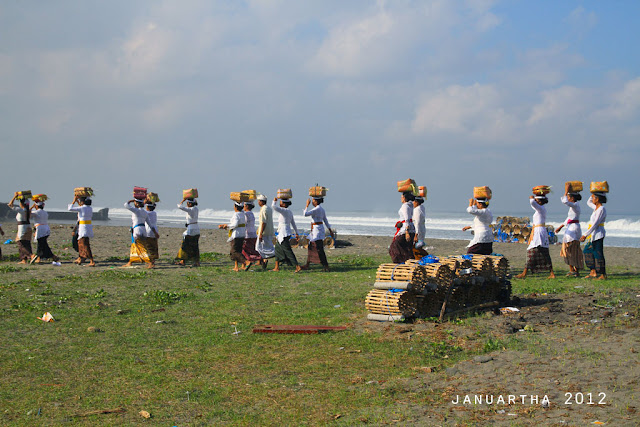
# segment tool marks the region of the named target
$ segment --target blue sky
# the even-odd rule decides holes
[[[410,176],[429,188],[429,210],[463,210],[474,185],[490,185],[494,190],[493,211],[527,211],[529,190],[533,185],[553,185],[559,198],[564,180],[608,180],[613,190],[608,210],[619,213],[638,213],[640,202],[621,196],[633,193],[640,177],[640,66],[637,54],[639,3],[634,1],[400,1],[139,1],[3,2],[0,7],[0,135],[4,164],[0,190],[8,200],[13,191],[25,188],[51,195],[51,206],[64,206],[74,186],[89,185],[97,189],[96,205],[117,206],[127,200],[134,185],[148,186],[172,204],[183,188],[199,187],[203,207],[228,208],[228,192],[252,188],[271,196],[278,187],[292,187],[301,206],[307,188],[317,182],[330,188],[327,210],[395,210],[398,203],[395,182]],[[558,202],[552,202],[551,210],[564,210]]]

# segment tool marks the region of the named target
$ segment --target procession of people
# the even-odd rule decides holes
[[[270,271],[280,271],[285,266],[291,266],[296,273],[311,268],[311,264],[320,264],[325,272],[331,271],[325,249],[326,235],[336,237],[323,206],[327,189],[317,185],[310,188],[302,216],[310,219],[310,231],[305,236],[307,240],[307,260],[303,263],[299,262],[292,248],[302,238],[292,212],[292,189],[279,189],[269,206],[267,195],[251,190],[231,193],[234,211],[228,223],[218,226],[228,232],[229,256],[234,263],[233,271],[249,270],[252,265],[259,265],[266,271],[270,259],[275,257],[275,265]],[[580,227],[582,181],[568,181],[560,200],[569,210],[565,221],[555,229],[556,234],[565,228],[560,255],[569,268],[568,277],[578,277],[585,264],[589,272],[587,278],[607,279],[604,246],[607,195],[609,191],[608,182],[592,182],[587,204],[593,211],[585,231]],[[412,178],[397,183],[401,202],[394,236],[389,246],[389,252],[392,262],[400,264],[412,259],[420,260],[428,255],[426,243],[426,187],[417,185]],[[15,193],[8,205],[16,215],[17,229],[16,239],[20,264],[37,264],[50,259],[58,266],[60,258],[54,254],[47,241],[51,233],[45,208],[46,195],[22,191]],[[134,187],[133,197],[123,205],[131,214],[131,242],[128,262],[121,267],[132,268],[137,263],[144,263],[149,268],[154,268],[159,257],[158,241],[159,235],[156,209],[159,199],[157,193],[148,193],[146,188]],[[529,203],[534,212],[532,216],[524,270],[516,278],[524,278],[533,273],[549,271],[548,279],[555,278],[551,257],[546,205],[551,187],[542,185],[533,188]],[[493,215],[489,207],[492,196],[491,188],[485,186],[474,188],[466,210],[473,218],[473,224],[463,227],[462,231],[472,230],[473,236],[466,249],[468,255],[492,255],[494,242]],[[72,235],[72,246],[79,253],[74,263],[96,266],[89,239],[94,238],[92,220],[92,202],[93,190],[89,187],[79,187],[74,190],[74,198],[67,210],[77,213],[77,220]],[[174,263],[180,266],[200,267],[198,190],[194,188],[183,191],[183,198],[176,206],[185,213],[186,222],[181,244]],[[260,207],[257,219],[253,212],[256,204]],[[274,227],[274,211],[277,215],[277,227]],[[38,249],[33,253],[32,238]]]

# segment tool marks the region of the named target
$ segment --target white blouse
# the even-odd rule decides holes
[[[246,235],[246,220],[245,213],[241,211],[242,212],[234,212],[233,216],[232,216],[227,228],[230,232],[229,237],[227,241],[229,242],[237,238],[244,238]]]
[[[177,204],[178,208],[186,213],[186,221],[187,227],[183,234],[185,236],[195,236],[200,235],[200,232],[198,222],[198,213],[199,211],[197,206],[190,207]]]
[[[547,248],[549,247],[549,237],[547,229],[544,225],[546,221],[546,209],[544,205],[539,205],[535,199],[530,199],[530,204],[535,212],[532,218],[532,238],[527,248],[529,250],[539,246]]]
[[[598,209],[596,206],[590,199],[587,201],[587,205],[594,210],[590,218],[588,228],[584,234],[584,236],[590,237],[591,240],[596,240],[603,239],[606,234],[605,230],[604,225],[599,225],[604,223],[606,219],[606,210],[602,204]]]
[[[493,231],[491,227],[491,224],[493,220],[492,212],[487,208],[480,209],[475,205],[467,207],[467,212],[472,215],[474,215],[473,226],[474,235],[467,247],[470,247],[476,244],[483,243],[492,243],[494,240]]]
[[[402,205],[398,212],[399,216],[399,221],[403,221],[402,225],[397,234],[402,234],[408,231],[411,233],[416,231],[414,225],[412,221],[414,207],[413,209],[413,203],[409,201],[402,204]]]
[[[86,237],[93,238],[94,235],[92,225],[91,223],[93,210],[91,206],[86,205],[80,206],[75,206],[71,203],[68,207],[69,211],[77,212],[78,217],[78,221],[88,221],[90,224],[82,224],[82,223],[78,225],[78,238],[82,238]]]
[[[31,228],[31,224],[18,224],[18,228],[17,233],[16,240],[26,240],[23,238],[27,237],[27,241],[30,237],[29,232]],[[27,222],[27,210],[19,206],[11,206],[11,208],[16,214],[16,222]]]
[[[325,236],[325,232],[324,223],[330,229],[331,227],[327,220],[326,213],[324,209],[321,205],[319,205],[310,209],[307,206],[303,211],[303,215],[306,217],[311,215],[312,221],[311,231],[309,235],[309,241],[311,242],[319,240],[323,240]]]
[[[416,208],[414,206],[413,213],[413,224],[416,229],[417,239],[420,240],[424,240],[426,235],[426,225],[425,221],[426,221],[425,207],[423,203]]]
[[[570,202],[566,196],[562,196],[561,199],[562,203],[569,207],[567,218],[564,223],[565,225],[565,229],[563,237],[563,242],[566,243],[573,241],[579,240],[582,234],[581,227],[579,222],[580,217],[581,209],[579,203],[575,202]],[[573,223],[569,223],[569,221],[578,221]]]
[[[51,235],[50,234],[50,228],[48,224],[48,213],[43,209],[34,209],[31,214],[32,220],[36,229],[34,236],[34,240]]]
[[[123,205],[132,213],[132,230],[134,239],[145,238],[147,237],[146,224],[148,213],[144,208],[139,208],[129,202],[128,202]]]
[[[295,234],[299,234],[293,217],[293,213],[287,208],[283,208],[278,205],[276,201],[273,201],[271,206],[273,210],[279,214],[278,219],[278,234],[277,238],[279,243],[281,243],[288,237]]]
[[[253,212],[251,211],[244,211],[246,224],[246,238],[257,238],[257,233],[255,223],[255,217]]]
[[[156,236],[155,232],[158,232],[157,221],[157,212],[153,211],[146,211],[147,213],[147,217],[145,225],[145,228],[147,235],[148,238],[156,238]]]

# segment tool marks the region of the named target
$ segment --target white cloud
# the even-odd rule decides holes
[[[453,85],[435,94],[427,95],[416,109],[415,116],[411,125],[414,132],[420,134],[425,134],[437,132],[446,132],[463,135],[474,139],[489,140],[503,140],[516,137],[513,133],[517,125],[517,120],[504,109],[502,96],[495,86],[476,83],[470,86]]]
[[[624,121],[632,119],[637,119],[640,112],[640,76],[625,83],[622,89],[612,94],[606,107],[594,113],[594,117],[604,120],[615,120]]]
[[[567,122],[584,119],[590,108],[594,107],[588,95],[586,90],[570,86],[564,86],[557,89],[542,91],[542,102],[533,106],[530,116],[526,123],[532,125],[544,120],[555,120],[567,124]]]

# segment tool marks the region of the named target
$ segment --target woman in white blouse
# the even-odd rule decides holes
[[[183,234],[183,239],[181,247],[176,258],[177,260],[176,265],[186,266],[186,262],[193,262],[193,267],[200,267],[200,259],[199,242],[200,232],[198,222],[198,216],[199,212],[195,198],[191,198],[187,199],[183,198],[181,202],[177,206],[178,208],[186,213],[186,221],[185,225],[186,229]],[[186,206],[182,205],[186,202]]]
[[[603,249],[603,243],[606,233],[604,227],[607,213],[604,205],[607,201],[607,196],[603,193],[593,193],[587,203],[589,207],[594,209],[590,219],[587,231],[579,238],[581,242],[587,242],[584,248],[584,254],[586,266],[590,269],[590,274],[584,278],[607,279],[606,267]]]
[[[131,242],[129,262],[121,267],[128,268],[133,267],[132,263],[139,263],[143,262],[148,264],[146,268],[153,268],[156,261],[151,259],[148,253],[146,240],[147,238],[146,223],[148,219],[148,213],[144,208],[144,200],[138,199],[131,199],[123,205],[132,213]]]
[[[242,253],[243,244],[246,234],[246,219],[245,214],[243,211],[243,203],[234,202],[234,212],[228,224],[220,224],[218,228],[229,230],[228,238],[227,242],[230,242],[230,257],[235,263],[233,271],[239,272],[239,266],[245,264],[246,260]]]
[[[493,219],[492,213],[488,207],[489,203],[488,199],[481,198],[477,199],[469,199],[469,205],[467,209],[468,214],[474,215],[473,226],[463,227],[463,231],[473,228],[474,235],[467,247],[467,253],[471,254],[490,255],[493,251],[492,245],[494,240],[493,231],[491,226]]]
[[[20,259],[19,264],[26,264],[34,260],[35,256],[32,252],[31,240],[32,230],[30,223],[30,215],[31,213],[28,199],[20,197],[15,193],[8,205],[16,214],[16,219],[18,226],[16,238]],[[19,206],[14,206],[14,201],[19,200]]]
[[[548,198],[544,195],[534,195],[530,197],[530,204],[534,212],[532,219],[532,229],[527,250],[527,260],[526,265],[522,273],[515,277],[521,279],[526,277],[528,272],[535,273],[539,271],[550,271],[548,278],[552,280],[555,276],[549,251],[549,235],[546,226],[546,209],[544,205],[548,203]]]
[[[95,264],[90,244],[90,238],[93,238],[92,215],[92,198],[80,196],[75,195],[73,201],[68,207],[69,211],[77,212],[77,218],[78,218],[76,234],[78,250],[78,258],[73,262],[80,265],[87,259],[89,260],[89,266],[94,268]],[[78,202],[78,206],[73,206]]]
[[[406,260],[414,258],[413,251],[413,244],[415,236],[415,228],[413,222],[413,200],[416,198],[412,192],[404,192],[401,196],[401,200],[402,204],[398,212],[399,216],[399,220],[396,224],[396,232],[389,248],[389,253],[393,262],[397,264],[404,263]]]
[[[35,231],[34,239],[37,243],[36,257],[32,258],[32,262],[39,263],[44,259],[52,259],[55,264],[60,259],[53,253],[48,243],[48,238],[50,235],[50,228],[48,224],[48,214],[44,209],[45,205],[43,201],[38,201],[30,208],[35,210],[30,214],[34,223]]]
[[[307,262],[302,268],[308,270],[310,263],[320,263],[326,273],[330,271],[324,247],[325,229],[325,225],[330,234],[332,233],[330,224],[327,219],[325,210],[321,205],[324,201],[324,197],[315,197],[307,200],[303,215],[306,217],[310,216],[312,218],[311,227],[311,231],[309,235],[309,240]],[[311,203],[313,204],[313,209],[308,209]]]
[[[562,244],[561,255],[564,259],[570,270],[567,277],[579,277],[579,271],[584,268],[584,259],[579,240],[581,236],[580,218],[581,208],[579,202],[582,198],[579,192],[571,192],[571,185],[568,181],[565,185],[565,192],[561,199],[562,203],[569,207],[567,218],[555,231],[557,234],[562,228],[566,227],[564,232]]]
[[[282,200],[277,205],[278,199],[274,198],[271,205],[272,209],[279,214],[278,219],[277,242],[275,250],[276,258],[275,267],[272,271],[279,271],[281,264],[285,262],[294,267],[297,274],[302,269],[297,260],[291,246],[290,240],[293,235],[297,240],[299,236],[292,212],[288,208],[291,204],[291,200]]]
[[[252,200],[244,203],[243,211],[245,215],[246,225],[246,234],[242,248],[242,254],[246,259],[245,270],[249,269],[253,262],[256,262],[262,265],[262,258],[260,254],[256,249],[257,237],[257,232],[255,222],[255,216],[252,211],[255,206]]]

